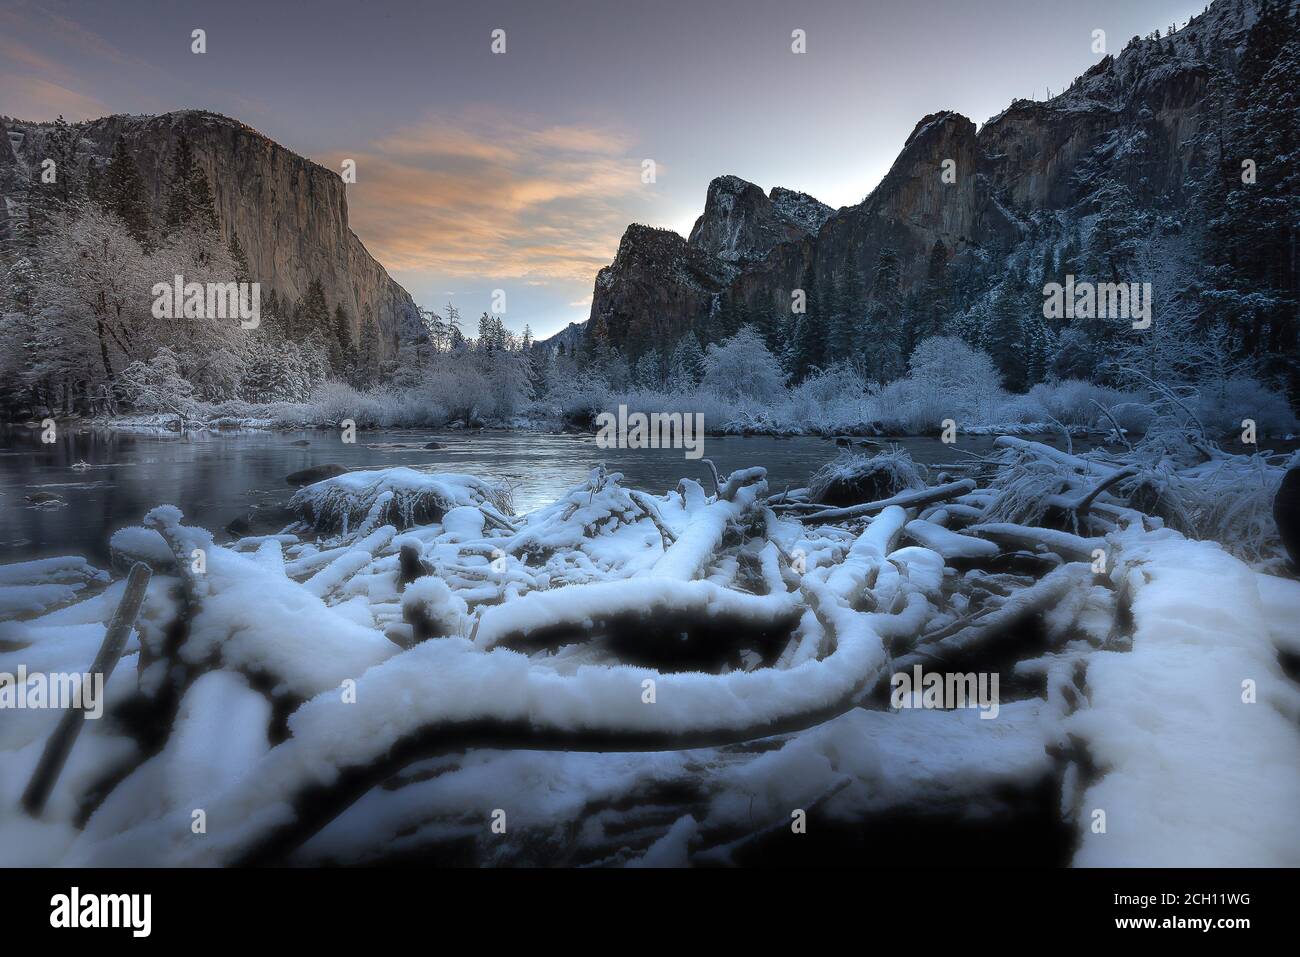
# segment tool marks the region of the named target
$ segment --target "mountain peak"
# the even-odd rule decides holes
[[[709,185],[704,212],[697,220],[688,240],[691,245],[732,264],[761,260],[775,246],[783,242],[798,240],[816,232],[832,211],[809,195],[777,187],[768,196],[756,185],[735,175],[724,175],[713,179]]]

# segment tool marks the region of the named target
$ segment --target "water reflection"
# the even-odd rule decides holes
[[[457,433],[403,430],[358,433],[356,444],[342,444],[338,432],[212,433],[153,435],[63,430],[54,444],[41,444],[38,428],[9,427],[0,431],[0,563],[59,554],[81,554],[106,562],[108,537],[121,526],[138,524],[145,511],[163,502],[178,505],[189,521],[218,532],[235,518],[251,516],[255,528],[284,524],[279,509],[293,493],[284,476],[301,469],[333,462],[353,469],[404,465],[432,471],[460,471],[511,483],[517,512],[549,504],[565,490],[585,480],[590,469],[600,463],[624,473],[626,483],[660,494],[686,476],[711,486],[706,464],[685,459],[681,450],[601,450],[592,437],[514,432]],[[704,449],[722,473],[755,464],[767,467],[772,489],[806,486],[810,473],[838,452],[833,441],[817,437],[707,437]],[[992,438],[961,436],[955,449],[928,437],[897,440],[919,461],[931,464],[961,460],[963,451],[988,451]],[[421,446],[436,440],[447,447],[428,451]],[[30,499],[57,496],[57,501],[40,504]]]

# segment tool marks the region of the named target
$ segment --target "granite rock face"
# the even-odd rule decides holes
[[[1196,135],[1210,128],[1208,56],[1237,47],[1256,15],[1256,0],[1220,0],[1176,35],[1130,43],[1119,56],[1106,56],[1064,92],[1044,102],[1018,101],[980,128],[960,114],[943,110],[920,119],[885,178],[861,203],[834,211],[806,195],[777,187],[766,196],[758,186],[731,175],[711,182],[703,211],[687,240],[633,225],[623,237],[615,263],[598,274],[588,326],[634,355],[708,326],[708,319],[725,306],[753,318],[789,312],[791,290],[804,289],[810,295],[846,286],[867,290],[859,308],[870,305],[872,275],[883,247],[898,253],[903,295],[925,282],[938,246],[946,263],[966,257],[1006,255],[1030,234],[1032,216],[1087,214],[1090,192],[1101,176],[1119,180],[1142,202],[1157,200],[1167,210],[1178,210],[1191,201],[1186,188],[1206,161],[1194,145]]]
[[[690,244],[727,262],[742,263],[760,260],[775,246],[783,242],[794,241],[815,233],[833,211],[808,195],[777,187],[768,197],[757,186],[735,176],[728,175],[715,178],[709,185],[704,212],[697,220],[688,240]]]
[[[382,356],[396,353],[398,331],[419,317],[411,296],[373,258],[349,227],[346,188],[339,174],[290,151],[242,123],[214,113],[183,111],[157,116],[116,115],[78,124],[83,154],[101,164],[110,155],[117,137],[121,136],[143,175],[155,222],[160,222],[166,200],[167,176],[173,149],[180,136],[188,137],[198,166],[207,174],[224,240],[237,233],[255,279],[262,283],[264,296],[272,289],[294,301],[301,297],[313,278],[320,277],[330,309],[342,302],[358,331],[368,316],[374,316],[380,331]],[[38,164],[50,125],[13,122],[4,133],[20,132],[22,142],[16,154],[3,155],[12,137],[6,134],[0,148],[0,189],[4,189],[4,166]]]

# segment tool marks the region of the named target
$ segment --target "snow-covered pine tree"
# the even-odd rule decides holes
[[[699,383],[703,374],[704,353],[697,338],[693,332],[688,332],[677,342],[669,361],[667,385],[674,390],[685,391],[693,390]]]
[[[321,280],[316,276],[310,282],[304,295],[295,306],[289,338],[299,342],[305,341],[314,334],[320,337],[326,355],[328,355],[328,347],[327,338],[335,338],[332,333],[331,318]]]

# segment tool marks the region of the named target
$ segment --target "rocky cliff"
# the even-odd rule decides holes
[[[178,138],[188,137],[197,163],[207,174],[224,239],[237,234],[255,279],[284,297],[299,299],[313,278],[320,277],[330,307],[342,302],[358,331],[368,315],[375,318],[381,333],[381,354],[394,354],[401,325],[418,320],[413,299],[368,252],[349,226],[345,186],[339,174],[293,153],[249,127],[227,117],[199,111],[185,111],[156,116],[111,116],[77,125],[84,155],[102,163],[120,135],[143,175],[156,222],[162,219],[170,158]],[[9,163],[38,164],[48,125],[14,121],[5,132],[20,133],[21,144]]]
[[[729,175],[710,183],[704,211],[687,240],[640,226],[628,227],[615,262],[597,277],[588,328],[635,355],[692,331],[711,335],[710,317],[725,309],[752,319],[789,314],[791,289],[805,289],[811,303],[828,301],[830,290],[862,290],[852,309],[860,314],[870,307],[872,279],[882,248],[898,253],[901,289],[889,291],[905,296],[931,276],[936,260],[946,265],[977,257],[1006,256],[1045,218],[1087,216],[1090,192],[1101,177],[1122,182],[1140,203],[1177,213],[1189,203],[1188,187],[1207,160],[1196,148],[1197,134],[1213,127],[1208,105],[1211,57],[1230,61],[1256,16],[1257,0],[1219,0],[1182,30],[1163,37],[1134,38],[1118,56],[1105,56],[1065,92],[1045,102],[1018,101],[979,128],[969,119],[947,110],[920,120],[882,183],[859,204],[833,212],[810,197],[779,188],[766,197],[758,186]]]

